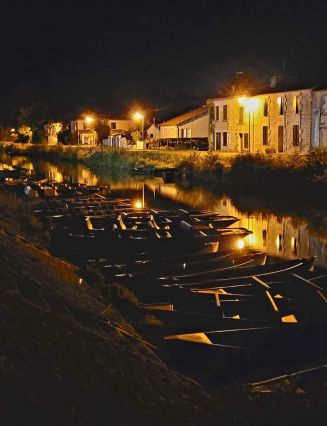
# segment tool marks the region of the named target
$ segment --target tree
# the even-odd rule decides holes
[[[21,125],[18,130],[18,138],[19,142],[23,143],[27,143],[31,141],[33,132],[32,133],[32,129],[29,126],[25,125]]]
[[[32,138],[31,142],[34,144],[38,144],[45,143],[46,141],[45,133],[43,129],[36,129],[33,131]]]
[[[72,134],[68,128],[66,128],[62,130],[57,134],[58,140],[58,142],[62,143],[64,145],[76,145],[78,142],[78,136],[76,132]]]
[[[97,120],[96,124],[94,129],[95,129],[97,136],[98,143],[101,144],[104,139],[107,139],[110,134],[110,129],[109,125],[105,122],[101,120]]]
[[[132,139],[136,142],[141,140],[141,132],[138,130],[134,130],[136,131],[132,131],[131,134]]]
[[[12,141],[12,133],[10,128],[6,127],[0,126],[0,141]]]

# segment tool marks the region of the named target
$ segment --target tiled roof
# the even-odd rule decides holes
[[[317,85],[314,86],[304,85],[286,83],[282,83],[273,88],[269,86],[263,87],[254,88],[244,91],[243,93],[248,92],[249,96],[255,96],[267,94],[267,95],[272,94],[280,93],[293,92],[307,90],[311,90],[315,91],[318,90],[322,90],[323,88]],[[215,100],[227,98],[234,98],[242,95],[242,93],[229,94],[224,93],[208,100]]]

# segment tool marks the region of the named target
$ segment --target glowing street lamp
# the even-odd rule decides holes
[[[133,119],[138,121],[141,120],[141,134],[142,142],[144,139],[144,114],[140,113],[141,112],[136,112],[135,114],[134,112]]]
[[[92,144],[95,145],[95,138],[96,140],[95,133],[94,124],[95,120],[93,116],[89,115],[85,115],[87,116],[84,116],[84,121],[92,131]]]
[[[91,116],[86,116],[85,118],[85,122],[89,124],[93,123],[94,122],[94,118]]]

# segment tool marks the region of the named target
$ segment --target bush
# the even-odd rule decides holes
[[[316,179],[320,179],[327,176],[327,147],[320,147],[322,148],[313,149],[310,151],[307,157],[307,165],[310,176]]]

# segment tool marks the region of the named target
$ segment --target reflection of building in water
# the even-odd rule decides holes
[[[257,212],[250,214],[240,212],[234,205],[230,199],[226,197],[220,199],[212,197],[212,195],[202,190],[198,189],[190,191],[179,189],[174,185],[161,185],[157,188],[157,192],[163,196],[185,204],[195,208],[202,208],[209,209],[224,215],[236,216],[241,219],[233,226],[243,227],[247,228],[254,233],[245,238],[246,245],[255,249],[264,251],[271,255],[286,258],[300,258],[312,255],[317,256],[317,263],[323,266],[327,266],[327,241],[323,240],[311,235],[305,222],[294,217],[286,216],[278,216],[261,212]]]
[[[22,167],[31,171],[34,170],[34,166],[33,163],[26,158],[17,156],[18,157],[14,157],[10,158],[10,163],[14,166],[18,167]]]
[[[282,217],[264,213],[246,214],[239,212],[232,203],[230,199],[224,198],[215,202],[214,210],[227,215],[232,215],[240,218],[238,226],[247,228],[254,233],[246,238],[248,245],[256,249],[266,251],[271,255],[289,258],[300,257],[304,257],[310,255],[310,236],[306,224],[302,222],[295,225],[291,217]]]
[[[64,168],[61,166],[56,166],[46,163],[45,167],[47,177],[51,180],[54,180],[58,182],[68,181],[74,183],[83,183],[92,186],[97,185],[98,180],[96,176],[89,170],[82,166],[74,167],[70,169]]]
[[[88,185],[93,186],[97,185],[98,181],[97,177],[89,170],[83,167],[79,167],[78,170],[78,183],[83,183]]]
[[[310,252],[311,254],[316,256],[317,258],[317,263],[326,267],[327,265],[327,240],[324,240],[324,241],[320,239],[315,236],[310,236]]]

